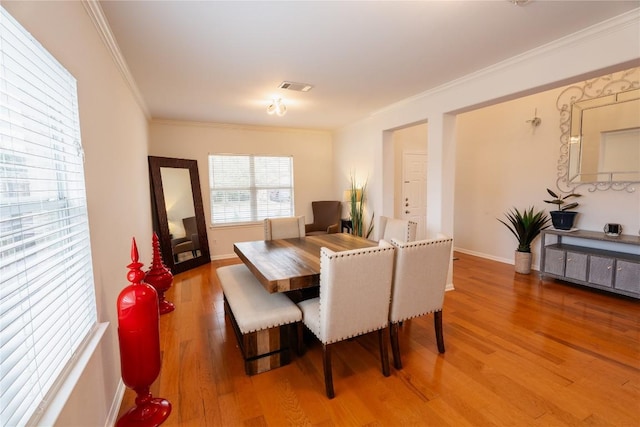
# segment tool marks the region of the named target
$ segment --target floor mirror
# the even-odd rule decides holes
[[[210,262],[210,256],[197,161],[193,160],[150,156],[148,158],[150,175],[154,230],[158,234],[163,261],[173,274],[179,273]]]

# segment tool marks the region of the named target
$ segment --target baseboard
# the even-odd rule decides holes
[[[512,259],[507,259],[479,252],[469,250],[461,248],[454,248],[454,251],[469,255],[491,260],[498,262],[507,264],[511,265],[515,265],[515,261]],[[532,264],[532,270],[539,271],[539,264]]]
[[[105,423],[105,427],[111,427],[115,425],[117,421],[118,416],[122,402],[123,397],[126,390],[126,387],[123,382],[122,378],[120,378],[108,415]]]
[[[234,258],[238,258],[236,254],[234,253],[230,253],[232,254],[225,254],[213,256],[212,254],[211,259],[211,261],[222,260],[230,259]]]

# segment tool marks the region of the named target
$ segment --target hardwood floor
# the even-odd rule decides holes
[[[232,328],[224,316],[222,296],[214,268],[238,261],[218,261],[178,275],[166,297],[176,305],[176,311],[161,317],[162,372],[152,387],[152,395],[170,400],[174,409],[163,426],[282,426],[287,425],[386,426],[409,425],[450,426],[571,426],[575,425],[640,426],[640,301],[538,278],[537,271],[525,276],[514,273],[513,266],[458,253],[454,263],[454,291],[446,293],[443,319],[446,353],[438,355],[432,314],[405,322],[399,333],[404,370],[391,370],[391,377],[382,377],[376,333],[334,345],[333,359],[335,398],[330,400],[325,397],[320,343],[313,339],[307,339],[307,352],[284,367],[248,378],[244,373],[242,360]],[[133,406],[135,394],[129,389],[124,396],[121,413]]]

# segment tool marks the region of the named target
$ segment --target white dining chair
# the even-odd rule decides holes
[[[389,315],[392,351],[395,369],[402,369],[402,365],[399,346],[399,327],[403,321],[430,313],[434,313],[434,323],[437,345],[439,352],[444,354],[445,350],[442,327],[442,312],[446,285],[451,258],[452,239],[445,236],[435,239],[410,242],[404,242],[392,239],[391,243],[395,248],[395,261],[391,303]]]
[[[319,297],[297,303],[303,314],[303,323],[319,340],[323,346],[323,367],[325,379],[325,389],[327,397],[331,398],[335,397],[332,374],[331,347],[334,343],[375,331],[378,333],[383,376],[390,376],[387,344],[389,303],[394,257],[394,248],[388,242],[382,242],[376,247],[338,252],[334,252],[324,247],[321,250]]]
[[[273,218],[266,218],[264,221],[264,240],[270,240],[305,237],[305,216],[297,216],[295,217]]]
[[[393,239],[406,242],[415,241],[417,232],[417,226],[418,224],[412,221],[381,216],[379,220],[379,227],[380,239],[383,240],[389,241]]]

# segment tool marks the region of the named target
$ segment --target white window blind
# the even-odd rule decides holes
[[[0,6],[0,296],[0,426],[19,426],[34,422],[45,407],[97,321],[86,204],[76,85],[75,79]]]
[[[254,222],[273,217],[292,217],[294,212],[293,161],[292,157],[245,155],[209,155],[209,175],[211,198],[211,216],[213,225]]]

